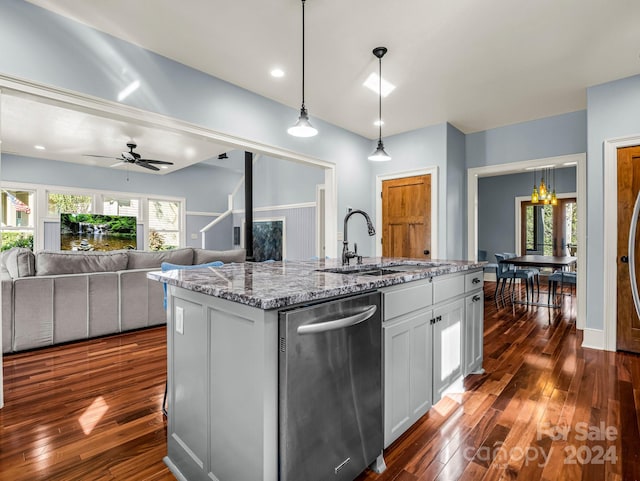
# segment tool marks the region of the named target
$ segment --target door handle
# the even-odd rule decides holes
[[[628,263],[629,261],[629,260],[628,256],[622,256],[620,259],[621,262],[624,263]]]
[[[424,255],[428,255],[430,254],[430,250],[426,250],[426,248],[423,252]]]
[[[632,294],[636,313],[640,318],[640,296],[638,292],[638,288],[635,267],[635,241],[637,228],[638,216],[640,212],[640,193],[639,191],[635,204],[631,219],[628,243],[628,255],[629,271]]]
[[[319,333],[349,327],[367,320],[373,316],[377,310],[377,305],[366,306],[364,310],[353,315],[337,320],[302,325],[297,328],[297,333],[301,335]]]

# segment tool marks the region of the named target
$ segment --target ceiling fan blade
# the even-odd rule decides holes
[[[105,158],[113,160],[120,160],[120,158],[111,156],[107,156],[90,154],[83,154],[83,156],[101,158]]]
[[[135,164],[148,169],[155,171],[159,171],[160,169],[144,161],[139,160],[135,162]]]
[[[157,160],[147,159],[139,159],[139,161],[143,161],[152,164],[171,165],[173,165],[173,162]]]
[[[121,161],[119,162],[118,162],[109,166],[110,167],[116,167],[128,164],[125,162]]]

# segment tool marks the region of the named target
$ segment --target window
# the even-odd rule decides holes
[[[50,192],[48,192],[48,214],[53,215],[57,215],[60,213],[91,213],[92,211],[93,195],[82,195]]]
[[[149,228],[149,250],[165,250],[179,247],[180,219],[180,202],[174,201],[150,200],[148,202],[149,220],[148,224]]]
[[[35,232],[35,214],[34,210],[35,202],[35,192],[28,190],[21,190],[3,189],[1,193],[2,244],[1,250],[6,250],[12,247],[25,247],[33,249],[34,236]]]
[[[114,215],[118,215],[139,217],[139,199],[132,199],[109,197],[105,197],[103,200],[103,214]]]

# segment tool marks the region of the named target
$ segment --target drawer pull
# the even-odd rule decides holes
[[[476,302],[480,300],[480,297],[477,295],[475,295],[472,299],[473,302]]]
[[[481,282],[481,280],[480,279],[476,277],[476,279],[475,277],[472,281],[473,284],[477,284]]]

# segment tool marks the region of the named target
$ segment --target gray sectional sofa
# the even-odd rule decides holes
[[[100,252],[46,251],[34,253],[25,248],[13,248],[3,253],[0,265],[1,283],[2,353],[14,352],[126,331],[166,323],[166,314],[163,307],[164,292],[161,284],[147,279],[147,272],[159,269],[162,262],[184,265],[202,264],[219,260],[223,262],[244,262],[246,253],[243,249],[220,251],[187,248],[155,252],[133,250]]]

